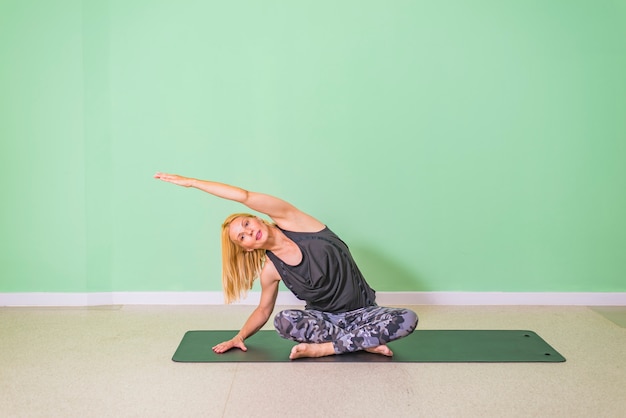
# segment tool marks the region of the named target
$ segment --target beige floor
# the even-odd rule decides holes
[[[594,309],[583,307],[484,307],[416,306],[422,329],[526,329],[535,331],[568,359],[565,363],[468,364],[310,363],[260,363],[184,364],[171,362],[171,357],[185,331],[192,329],[236,329],[252,310],[249,306],[164,307],[160,306],[117,306],[94,308],[0,308],[0,416],[5,417],[521,417],[625,417],[626,409],[626,329],[619,324],[626,316],[626,308]]]

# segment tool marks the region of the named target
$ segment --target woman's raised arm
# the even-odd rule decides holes
[[[324,227],[322,223],[309,215],[299,210],[291,204],[283,200],[273,196],[257,192],[253,192],[234,186],[222,183],[191,178],[178,175],[157,172],[154,176],[155,178],[184,187],[193,187],[218,197],[238,202],[255,211],[266,214],[282,227],[293,227],[318,230]]]

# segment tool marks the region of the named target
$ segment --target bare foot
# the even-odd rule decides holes
[[[385,345],[379,345],[379,346],[366,349],[364,350],[371,353],[372,353],[384,355],[389,357],[393,356],[393,352]]]
[[[328,343],[315,344],[313,343],[301,343],[293,347],[290,354],[289,358],[293,360],[294,359],[305,357],[319,357],[331,355],[335,355],[334,349],[332,343],[328,342]]]

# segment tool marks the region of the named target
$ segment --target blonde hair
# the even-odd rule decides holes
[[[265,249],[256,249],[252,251],[247,251],[231,240],[229,234],[229,228],[232,221],[239,217],[248,217],[253,218],[256,216],[246,213],[236,213],[227,217],[222,225],[222,278],[225,303],[231,303],[238,300],[243,296],[251,289],[255,279],[259,277],[262,269],[265,258]],[[262,220],[266,225],[271,225],[268,221]]]

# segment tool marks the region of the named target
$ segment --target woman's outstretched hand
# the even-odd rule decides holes
[[[245,352],[247,349],[243,341],[244,340],[237,336],[232,339],[221,343],[216,345],[217,346],[212,347],[213,351],[218,354],[224,353],[232,348],[238,348]]]
[[[157,172],[154,176],[154,178],[158,179],[175,184],[180,186],[187,187],[191,187],[194,179],[172,174]]]

